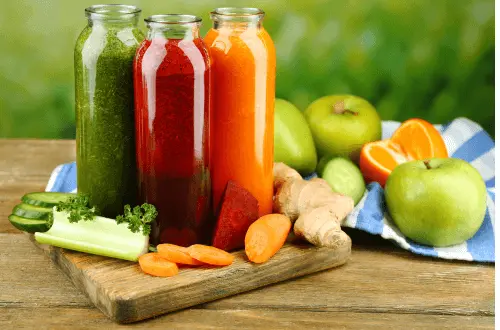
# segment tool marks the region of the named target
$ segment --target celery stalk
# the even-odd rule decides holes
[[[57,212],[54,207],[53,214],[53,226],[46,232],[39,232],[35,233],[35,238],[38,243],[51,245],[72,250],[126,260],[135,261],[143,254],[148,252],[149,244],[149,240],[148,236],[144,236],[142,232],[132,233],[127,227],[126,223],[117,224],[116,220],[98,216],[94,217],[94,221],[81,221],[74,223],[69,222],[67,212]]]

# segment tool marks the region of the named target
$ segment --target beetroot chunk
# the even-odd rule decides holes
[[[244,247],[244,238],[249,227],[254,221],[258,219],[258,200],[247,190],[234,181],[228,181],[225,191],[222,197],[222,201],[220,206],[212,244],[215,247],[228,251]]]

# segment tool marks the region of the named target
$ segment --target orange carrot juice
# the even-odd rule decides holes
[[[214,208],[216,211],[228,180],[234,180],[253,194],[259,202],[259,216],[272,213],[273,182],[273,151],[275,81],[276,59],[274,44],[262,24],[264,13],[257,8],[220,8],[212,12],[213,28],[209,30],[205,38],[212,60],[212,83],[211,88],[213,104],[210,123],[210,142],[212,186]]]

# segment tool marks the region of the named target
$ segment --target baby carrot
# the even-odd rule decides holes
[[[189,265],[202,265],[202,262],[191,257],[187,252],[187,248],[180,246],[172,244],[159,244],[157,247],[158,253],[161,257],[175,263]]]
[[[245,237],[245,251],[249,260],[255,263],[262,263],[270,259],[273,255],[277,253],[284,244],[291,228],[291,222],[289,218],[281,214],[269,214],[260,218],[250,225]]]
[[[160,257],[158,253],[148,253],[139,257],[138,261],[142,271],[153,276],[168,277],[176,275],[178,272],[178,268],[176,264],[161,257]]]
[[[194,244],[187,248],[188,254],[193,258],[207,264],[219,266],[223,266],[230,265],[234,259],[233,255],[223,250],[210,246],[198,244]]]

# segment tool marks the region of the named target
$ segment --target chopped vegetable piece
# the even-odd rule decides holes
[[[27,193],[21,198],[22,202],[26,204],[35,205],[43,207],[47,207],[51,208],[56,205],[60,202],[66,201],[70,198],[76,195],[72,193],[50,192],[34,192],[32,193]]]
[[[52,215],[52,209],[29,204],[22,203],[15,206],[11,214],[29,219],[44,220],[49,220]]]
[[[202,262],[193,258],[189,255],[186,247],[184,247],[172,244],[159,244],[157,247],[158,253],[161,257],[175,263],[189,265],[202,265]]]
[[[343,245],[346,241],[350,241],[350,237],[341,229],[341,223],[354,208],[354,200],[350,197],[333,192],[327,181],[319,178],[315,178],[310,180],[303,180],[297,172],[286,165],[281,163],[275,164],[274,174],[275,186],[278,186],[274,201],[274,209],[276,213],[280,213],[290,218],[294,222],[294,232],[297,237],[300,237],[317,246],[335,248]]]
[[[178,266],[174,263],[163,258],[157,253],[153,252],[142,255],[139,259],[139,264],[143,272],[154,276],[165,277],[170,277],[178,274]]]
[[[233,255],[225,251],[212,246],[203,245],[199,244],[195,244],[187,248],[188,254],[193,258],[207,264],[218,266],[226,266],[231,264],[234,259]]]
[[[18,229],[23,231],[32,233],[37,232],[43,232],[47,231],[51,227],[50,220],[36,219],[32,219],[26,218],[11,214],[8,218],[12,225]]]
[[[53,225],[47,232],[43,233],[37,232],[35,236],[36,241],[42,244],[48,244],[72,250],[132,261],[136,261],[140,256],[148,251],[149,245],[149,238],[141,233],[133,233],[128,229],[126,224],[119,224],[113,219],[96,216],[93,221],[88,221],[70,222],[68,212],[59,212],[54,209],[53,218]]]
[[[228,251],[244,247],[244,241],[245,235],[249,227],[258,217],[259,207],[257,199],[247,190],[233,181],[228,181],[223,197],[214,233],[212,244],[215,247]]]
[[[262,263],[270,259],[284,244],[291,228],[291,222],[289,218],[281,214],[269,214],[260,218],[250,226],[245,237],[245,248],[246,254],[250,261],[257,263]]]

